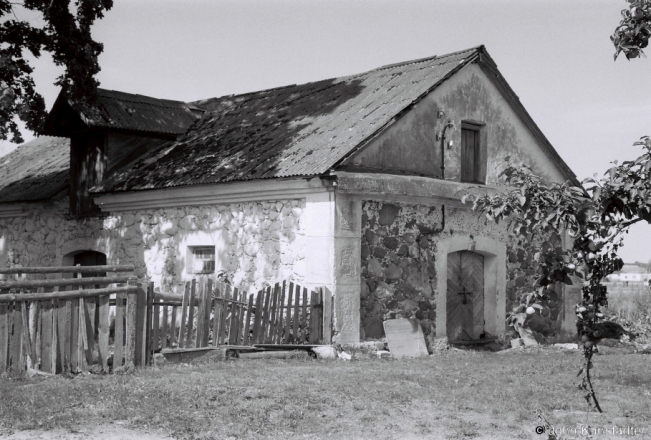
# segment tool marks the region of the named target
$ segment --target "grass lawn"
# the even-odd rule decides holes
[[[590,438],[612,438],[612,429],[638,429],[638,437],[623,433],[622,438],[651,438],[651,371],[649,355],[632,354],[612,348],[595,357],[595,384],[604,414],[586,413],[586,406],[576,386],[581,356],[578,351],[564,351],[554,348],[536,348],[498,353],[455,351],[420,359],[390,360],[361,357],[352,361],[300,360],[230,360],[226,362],[149,368],[125,375],[82,375],[73,379],[61,377],[7,377],[0,380],[0,437],[27,438],[49,432],[77,432],[85,427],[116,427],[148,433],[148,438],[167,437],[183,439],[224,438],[317,438],[329,439],[464,438],[508,439],[515,438],[548,438],[533,432],[539,423],[536,411],[540,409],[557,430],[565,429],[564,438],[588,438],[580,429],[586,425],[609,430]]]

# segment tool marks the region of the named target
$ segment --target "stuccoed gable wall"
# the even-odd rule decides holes
[[[134,264],[136,275],[150,280],[169,289],[192,277],[185,268],[187,246],[215,245],[216,254],[216,272],[222,272],[238,286],[250,290],[285,279],[303,282],[305,278],[305,239],[301,222],[305,206],[305,200],[289,200],[239,203],[209,206],[132,211],[112,214],[106,217],[77,220],[67,220],[67,199],[52,203],[33,205],[26,217],[0,218],[0,268],[19,264],[25,266],[48,266],[72,264],[71,253],[84,250],[92,250],[106,253],[108,264]]]
[[[362,202],[361,241],[361,288],[360,295],[361,339],[378,339],[384,336],[382,322],[387,319],[417,317],[428,339],[436,336],[437,294],[437,277],[448,275],[436,273],[436,252],[439,241],[454,236],[477,236],[489,237],[506,244],[506,301],[504,314],[512,309],[520,295],[532,291],[536,264],[533,257],[538,248],[529,242],[518,242],[511,237],[505,227],[488,221],[469,209],[446,206],[445,227],[442,232],[442,211],[440,205],[431,206],[366,200]],[[542,314],[538,314],[531,326],[541,337],[559,334],[562,316],[560,295],[551,295],[553,300],[546,303]],[[552,243],[559,244],[558,238]]]
[[[485,124],[482,128],[486,159],[486,185],[500,185],[499,173],[504,169],[504,160],[508,155],[514,164],[525,164],[531,167],[535,173],[551,181],[562,182],[567,179],[553,159],[545,151],[545,146],[536,138],[479,65],[472,64],[466,66],[424,98],[367,146],[345,162],[353,169],[357,168],[382,172],[400,173],[441,178],[441,143],[435,135],[442,131],[448,120],[452,120],[456,125],[456,129],[446,131],[446,144],[444,152],[445,179],[449,181],[459,181],[461,172],[461,121],[473,121]],[[440,110],[446,115],[442,118],[437,117]]]

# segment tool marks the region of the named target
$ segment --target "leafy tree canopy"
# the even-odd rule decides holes
[[[611,37],[616,50],[614,57],[616,60],[618,56],[622,51],[628,60],[642,56],[645,56],[642,50],[647,47],[651,33],[651,0],[627,0],[630,6],[626,9],[622,10],[622,19]]]
[[[62,87],[71,99],[92,101],[96,93],[96,89],[99,84],[94,77],[100,70],[97,57],[103,50],[103,45],[91,38],[91,27],[95,20],[103,17],[103,12],[112,8],[112,0],[25,0],[21,2],[13,2],[9,0],[0,0],[0,87],[0,139],[19,143],[23,140],[16,121],[16,117],[23,121],[28,129],[36,133],[41,130],[46,114],[44,98],[36,91],[32,75],[33,69],[25,58],[27,52],[38,58],[42,52],[48,52],[56,65],[65,67],[65,72],[57,78],[55,84]],[[41,13],[43,26],[39,27],[17,18],[16,7]]]
[[[532,173],[528,167],[515,165],[507,157],[507,165],[501,175],[507,185],[516,188],[504,194],[475,198],[474,209],[482,213],[489,219],[498,222],[507,220],[513,233],[524,239],[540,238],[543,242],[549,234],[565,230],[573,240],[573,245],[567,250],[543,245],[536,257],[539,267],[536,283],[541,291],[557,282],[571,283],[570,274],[584,280],[586,288],[623,266],[623,261],[617,257],[617,251],[622,245],[623,235],[630,225],[642,221],[651,222],[651,137],[645,136],[634,145],[642,147],[646,152],[633,161],[626,161],[619,165],[615,162],[602,178],[588,178],[583,181],[583,187],[573,186],[569,183],[548,183]],[[585,298],[600,305],[606,305],[604,297],[598,295]],[[592,295],[593,290],[585,289],[586,294]]]

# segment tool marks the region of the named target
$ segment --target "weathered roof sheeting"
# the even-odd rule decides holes
[[[190,125],[200,118],[204,111],[195,105],[179,101],[161,99],[140,95],[102,89],[98,89],[98,103],[91,107],[68,100],[64,97],[59,97],[74,109],[88,127],[99,128],[108,128],[177,135],[186,132]],[[51,117],[56,119],[57,109],[56,103]],[[46,121],[46,131],[53,124]]]
[[[147,155],[132,167],[109,178],[93,189],[93,192],[126,191],[265,178],[320,175],[324,173],[403,111],[459,68],[475,59],[483,48],[479,47],[443,56],[424,59],[388,66],[357,75],[239,95],[206,100],[195,103],[208,110],[201,120],[175,142]]]
[[[69,139],[46,136],[42,136],[20,146],[10,153],[0,158],[0,203],[11,203],[21,201],[35,201],[49,199],[61,192],[68,189],[69,173]]]
[[[126,129],[148,132],[179,134],[184,133],[192,123],[201,117],[204,111],[193,105],[184,102],[160,99],[140,95],[108,90],[98,89],[99,101],[96,112],[90,112],[73,104],[72,106],[84,116],[86,122],[89,126]]]

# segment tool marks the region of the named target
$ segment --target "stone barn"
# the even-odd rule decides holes
[[[505,227],[478,216],[459,200],[465,190],[499,191],[498,175],[508,155],[551,181],[577,180],[526,111],[483,46],[450,54],[389,65],[356,75],[189,103],[102,90],[96,105],[88,109],[59,96],[46,123],[46,134],[0,159],[0,266],[37,266],[105,263],[135,265],[137,275],[152,281],[163,290],[173,290],[196,275],[218,276],[251,291],[285,279],[311,287],[326,285],[334,292],[335,340],[341,344],[383,338],[383,320],[402,317],[417,317],[427,336],[467,341],[504,335],[506,314],[520,295],[532,289],[536,245],[512,240]],[[531,325],[542,336],[553,336],[573,329],[573,294],[560,287]],[[564,237],[550,237],[546,245],[563,246]]]

